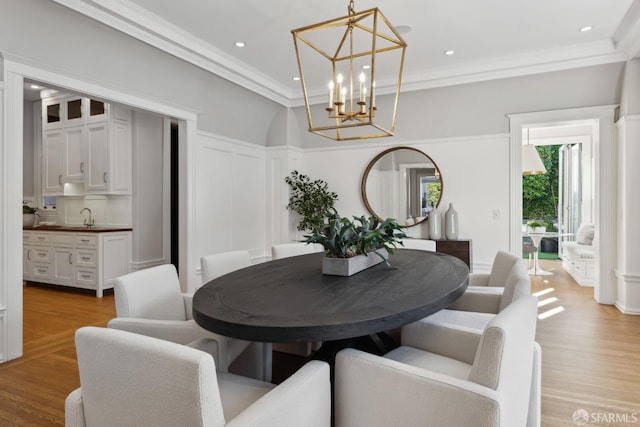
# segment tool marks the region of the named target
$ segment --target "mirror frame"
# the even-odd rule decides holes
[[[431,157],[422,151],[412,147],[406,146],[400,146],[387,149],[380,153],[371,160],[364,171],[364,172],[361,182],[361,196],[366,208],[369,212],[372,215],[381,221],[385,220],[379,216],[370,205],[366,192],[366,187],[367,179],[371,170],[377,161],[387,154],[400,150],[410,150],[425,156],[435,167],[440,174],[440,182],[441,186],[440,195],[436,204],[435,208],[439,207],[444,190],[444,184],[441,171],[439,167]],[[412,227],[425,222],[428,217],[428,214],[420,221],[406,227]],[[406,219],[396,218],[399,224],[403,225]]]

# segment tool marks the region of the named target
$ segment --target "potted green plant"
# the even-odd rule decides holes
[[[528,232],[531,233],[545,233],[547,224],[543,221],[539,220],[531,220],[527,221]]]
[[[34,225],[35,221],[35,213],[37,212],[37,208],[32,207],[28,205],[25,203],[23,203],[23,226],[30,227]]]
[[[307,230],[313,232],[324,224],[325,213],[334,207],[335,203],[338,199],[338,195],[334,192],[329,191],[328,185],[324,180],[318,179],[312,181],[310,177],[294,170],[289,176],[285,178],[285,182],[290,186],[290,193],[289,202],[287,208],[297,213],[301,219],[296,229],[303,231]]]
[[[317,227],[305,240],[309,243],[319,243],[325,248],[325,256],[323,260],[323,274],[349,276],[384,261],[389,265],[388,256],[398,244],[402,245],[401,239],[405,238],[406,234],[402,231],[405,227],[398,224],[395,219],[389,218],[381,223],[374,215],[368,218],[361,216],[352,219],[341,217],[334,208],[325,213],[326,220],[321,227]]]

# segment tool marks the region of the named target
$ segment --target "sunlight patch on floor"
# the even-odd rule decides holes
[[[558,307],[557,307],[539,314],[538,317],[539,320],[543,320],[561,312],[564,311],[564,307],[560,306]]]
[[[537,297],[539,297],[543,295],[547,294],[554,291],[554,288],[548,288],[541,290],[532,294],[533,295]]]
[[[554,297],[549,297],[551,298],[547,298],[538,302],[538,307],[542,307],[548,304],[558,301],[558,298]]]

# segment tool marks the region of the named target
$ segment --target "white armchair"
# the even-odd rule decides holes
[[[435,252],[436,250],[436,243],[434,240],[420,239],[415,238],[415,239],[408,238],[406,239],[402,239],[402,245],[398,245],[397,248],[402,249],[402,248]]]
[[[273,245],[271,249],[272,257],[273,260],[295,256],[308,254],[320,252],[325,251],[322,245],[316,243],[294,242],[291,243],[285,243],[281,244]]]
[[[215,363],[210,354],[191,348],[166,341],[105,328],[83,327],[76,332],[76,345],[81,387],[70,393],[65,402],[65,427],[119,427],[142,426],[166,427],[185,426],[211,427],[228,426],[293,426],[329,427],[331,407],[329,367],[326,363],[318,361],[309,362],[278,386],[233,374],[217,372]]]
[[[172,264],[165,264],[127,274],[116,279],[114,286],[115,301],[117,317],[108,322],[108,328],[118,329],[165,340],[180,344],[187,344],[203,338],[213,338],[218,344],[218,353],[213,355],[219,370],[226,372],[233,361],[250,346],[251,342],[233,339],[212,333],[199,326],[192,317],[192,294],[182,294],[176,270]],[[256,365],[262,364],[261,360],[256,360]],[[261,373],[261,379],[267,374]]]
[[[469,285],[461,297],[448,307],[449,309],[496,314],[517,298],[530,294],[531,287],[529,275],[523,260],[515,255],[505,252],[499,251],[496,255],[490,274],[476,273],[469,274]]]
[[[537,405],[530,400],[531,386],[535,363],[539,363],[539,349],[534,340],[536,327],[537,301],[532,295],[516,300],[493,318],[482,335],[471,331],[451,330],[434,325],[433,329],[420,328],[413,333],[402,330],[402,346],[381,357],[351,349],[341,351],[336,358],[335,391],[336,427],[359,427],[428,425],[436,427],[463,426],[486,427],[522,427],[537,419],[531,408]]]
[[[222,252],[201,257],[200,261],[201,267],[202,283],[204,284],[216,278],[239,269],[247,267],[251,265],[251,261],[249,252],[245,250],[238,250],[236,251]]]
[[[230,371],[266,381],[271,381],[272,369],[272,343],[252,342],[243,353],[238,356],[229,367]],[[229,273],[250,266],[251,262],[250,253],[246,250],[237,250],[212,254],[201,257],[200,261],[201,267],[202,284]]]

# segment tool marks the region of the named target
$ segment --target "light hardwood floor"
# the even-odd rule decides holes
[[[550,288],[554,290],[539,297],[541,301],[550,298],[558,299],[539,308],[540,313],[559,307],[564,310],[538,322],[537,338],[543,349],[543,373],[542,426],[575,426],[572,417],[575,411],[583,409],[594,419],[600,419],[587,425],[614,426],[640,426],[640,316],[623,315],[615,307],[598,305],[592,298],[592,289],[579,287],[561,268],[559,262],[541,261],[543,268],[554,272],[553,276],[532,277],[532,293]],[[77,328],[86,325],[104,326],[115,314],[113,295],[108,295],[101,299],[93,295],[29,285],[24,287],[24,357],[0,365],[0,426],[64,426],[64,400],[69,392],[79,386],[73,334]],[[301,362],[297,358],[274,354],[274,379],[277,372],[286,372]]]

